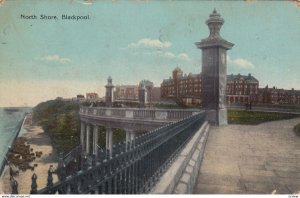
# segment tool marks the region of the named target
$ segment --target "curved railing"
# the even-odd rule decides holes
[[[95,194],[128,194],[147,193],[172,161],[178,152],[200,127],[201,127],[205,120],[205,112],[199,112],[198,114],[190,116],[177,122],[162,127],[135,138],[130,146],[123,142],[114,146],[114,152],[112,157],[99,162],[87,163],[87,160],[83,160],[83,170],[77,172],[76,170],[72,175],[65,177],[64,169],[60,169],[60,181],[53,184],[51,171],[48,172],[48,182],[46,187],[38,191],[36,189],[36,174],[32,178],[34,189],[30,190],[32,194],[36,193],[41,194]]]

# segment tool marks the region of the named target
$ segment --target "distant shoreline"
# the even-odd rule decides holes
[[[25,113],[22,120],[18,125],[17,133],[15,135],[11,144],[7,147],[4,158],[2,161],[1,167],[0,170],[0,178],[1,178],[4,171],[5,167],[7,164],[6,158],[7,154],[9,151],[9,147],[10,147],[15,144],[16,139],[18,138],[20,133],[22,129],[23,127],[24,129],[24,124],[26,120],[28,113]]]
[[[34,107],[28,106],[0,106],[0,108],[31,108],[31,109]]]
[[[29,193],[30,189],[31,181],[31,177],[34,172],[38,175],[38,188],[42,188],[46,186],[47,178],[47,172],[51,164],[55,169],[58,164],[58,157],[55,150],[52,145],[50,137],[48,136],[40,126],[36,125],[31,122],[32,117],[27,113],[26,119],[22,122],[22,126],[21,131],[23,128],[26,132],[19,135],[16,139],[21,138],[25,138],[28,145],[30,145],[30,149],[33,149],[32,153],[42,152],[42,157],[35,156],[37,157],[34,161],[30,162],[30,166],[34,166],[34,170],[27,169],[23,170],[19,168],[19,171],[18,175],[14,175],[14,179],[18,182],[18,189],[20,194]],[[0,193],[1,195],[1,190],[6,194],[11,192],[9,166],[6,164],[0,180]],[[53,175],[54,177],[54,181],[57,181],[57,175]],[[36,139],[40,140],[37,144]],[[16,144],[16,141],[13,142]],[[37,164],[37,166],[34,165]]]

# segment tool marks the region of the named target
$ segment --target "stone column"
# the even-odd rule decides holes
[[[134,140],[135,134],[133,131],[126,129],[125,128],[126,136],[126,149],[129,149],[132,145],[132,140]]]
[[[89,154],[90,152],[90,124],[87,124],[86,127],[86,153]]]
[[[85,132],[86,124],[85,123],[81,121],[81,125],[80,138],[80,143],[82,148],[82,152],[86,151],[85,150],[85,146],[84,141],[86,139],[84,139],[86,131]]]
[[[130,141],[131,147],[133,147],[135,143],[134,140],[136,135],[135,132],[131,131],[130,134]]]
[[[215,9],[206,22],[209,28],[210,32],[209,37],[198,42],[196,44],[197,47],[202,50],[202,107],[206,110],[207,114],[207,119],[210,123],[218,126],[227,124],[226,95],[227,66],[226,61],[226,51],[232,48],[234,44],[227,41],[223,39],[220,35],[220,29],[224,22],[224,20]]]
[[[105,138],[106,142],[105,146],[106,150],[109,150],[109,133],[107,127],[106,130],[106,134],[105,132],[106,137]]]
[[[130,131],[129,130],[125,130],[126,136],[126,145],[130,140]]]
[[[93,128],[93,153],[97,158],[98,152],[98,145],[97,147],[98,143],[98,131],[99,127],[96,125],[94,125]]]
[[[113,132],[111,127],[107,127],[106,130],[106,150],[109,150],[110,157],[112,157],[112,153],[113,141]]]

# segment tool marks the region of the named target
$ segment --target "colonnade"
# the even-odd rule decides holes
[[[98,156],[99,146],[99,135],[100,131],[99,130],[100,126],[98,125],[88,123],[81,121],[80,142],[80,143],[82,147],[82,152],[87,155],[93,155]],[[110,127],[104,127],[106,128],[105,133],[105,147],[106,151],[108,151],[110,156],[112,156],[113,146],[113,129]],[[135,132],[131,130],[125,129],[126,137],[126,144],[130,144],[135,137]],[[92,141],[91,140],[91,135],[92,137]],[[92,147],[91,144],[91,142],[92,143]]]

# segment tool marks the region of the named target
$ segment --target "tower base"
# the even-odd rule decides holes
[[[212,125],[218,126],[227,125],[228,123],[227,109],[225,108],[217,110],[206,110],[206,120]]]

